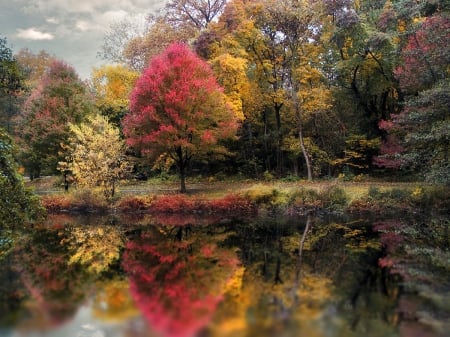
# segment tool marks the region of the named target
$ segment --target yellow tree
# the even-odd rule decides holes
[[[109,200],[114,197],[116,184],[128,171],[130,166],[125,156],[125,148],[123,140],[121,140],[119,130],[108,122],[106,117],[99,115],[95,115],[88,118],[87,122],[77,125],[73,124],[69,124],[71,135],[69,139],[69,154],[66,158],[66,162],[59,163],[60,170],[69,170],[73,175],[76,183],[81,186],[90,187],[98,186],[102,188],[105,196]]]
[[[92,85],[96,99],[95,104],[102,114],[108,117],[110,121],[116,125],[120,125],[120,121],[127,111],[129,103],[129,95],[139,75],[137,72],[123,65],[106,65],[98,68],[94,68],[91,78]]]

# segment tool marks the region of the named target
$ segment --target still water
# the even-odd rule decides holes
[[[190,216],[172,216],[127,218],[116,216],[97,217],[52,215],[44,225],[29,229],[2,229],[0,236],[0,337],[37,336],[72,337],[157,337],[208,337],[212,336],[249,337],[329,337],[448,336],[450,310],[448,234],[448,222],[424,224],[426,233],[413,250],[411,224],[388,219],[307,217],[271,217],[252,219],[219,219]],[[435,264],[426,262],[430,254],[441,258]],[[436,237],[429,236],[433,229]]]

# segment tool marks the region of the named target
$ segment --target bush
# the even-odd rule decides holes
[[[291,206],[291,211],[296,212],[305,213],[303,212],[314,211],[318,209],[323,208],[323,203],[321,199],[319,194],[315,190],[302,188],[292,194],[290,202]]]
[[[343,210],[347,205],[348,201],[348,197],[343,189],[339,187],[335,186],[331,186],[320,192],[319,196],[323,203],[324,207],[330,210]]]
[[[175,195],[169,195],[159,196],[155,197],[150,206],[151,212],[164,213],[183,213],[188,212],[194,209],[194,202],[185,195],[181,194],[177,194]]]
[[[143,211],[148,210],[150,206],[153,199],[151,197],[147,196],[127,196],[123,198],[122,198],[118,204],[118,208],[123,211],[127,212],[134,211]]]
[[[74,201],[73,196],[69,194],[56,194],[52,195],[46,195],[41,197],[41,202],[44,208],[50,211],[56,212],[70,209],[73,205]]]

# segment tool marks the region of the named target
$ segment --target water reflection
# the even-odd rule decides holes
[[[410,259],[410,278],[401,284],[398,277],[389,273],[387,267],[405,268],[406,255],[404,241],[410,239],[411,227],[401,226],[396,222],[378,222],[374,228],[368,220],[355,219],[291,218],[277,217],[261,219],[208,219],[204,217],[156,217],[142,216],[133,219],[116,217],[96,218],[73,218],[66,215],[53,217],[41,228],[0,232],[0,336],[146,336],[174,337],[281,336],[291,337],[304,336],[375,336],[445,336],[443,328],[429,329],[424,321],[412,321],[420,316],[406,317],[420,297],[406,291],[399,286],[419,287],[426,297],[439,296],[427,282],[435,276],[443,283],[448,275],[444,248],[449,246],[444,226],[432,223],[425,228],[430,231],[422,242],[435,240],[438,250],[434,251],[441,267],[434,270],[430,265],[419,281],[412,276],[415,266]],[[448,314],[444,296],[439,314],[445,321],[433,321],[445,325]],[[415,253],[416,259],[425,259],[423,247]],[[420,309],[427,308],[422,300]]]
[[[207,325],[213,316],[226,288],[228,281],[238,269],[239,262],[232,250],[220,247],[220,236],[227,236],[217,232],[217,228],[207,228],[188,226],[181,227],[167,226],[149,227],[128,241],[123,258],[123,266],[129,276],[131,292],[135,302],[152,328],[164,336],[173,337],[180,336],[184,337],[194,336]]]

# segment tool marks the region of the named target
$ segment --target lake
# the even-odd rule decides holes
[[[224,336],[329,337],[374,336],[434,337],[448,336],[450,324],[449,246],[448,219],[405,219],[368,216],[271,216],[252,218],[217,218],[197,215],[77,216],[59,214],[49,216],[47,223],[31,228],[2,229],[0,236],[0,336],[122,337],[129,336],[194,337]]]

